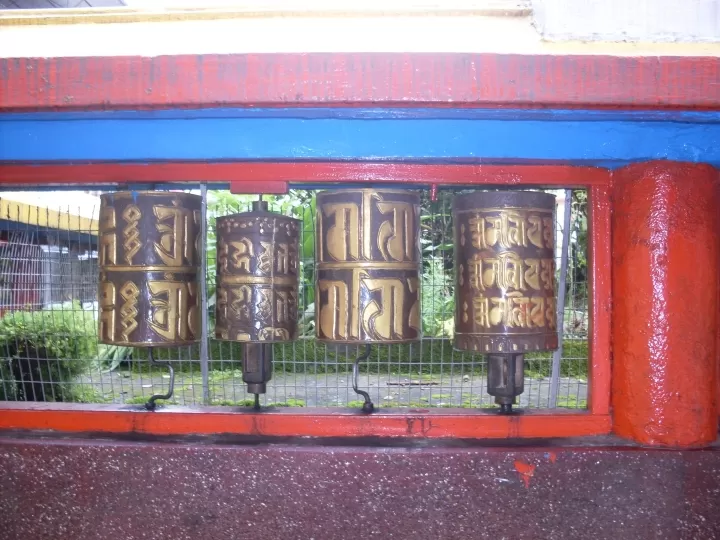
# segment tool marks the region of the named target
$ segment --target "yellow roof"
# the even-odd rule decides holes
[[[0,220],[4,220],[39,227],[44,227],[66,231],[98,235],[98,220],[80,216],[66,212],[61,212],[7,199],[0,198]]]

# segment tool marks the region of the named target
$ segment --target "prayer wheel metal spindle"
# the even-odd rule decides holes
[[[299,265],[298,260],[300,221],[269,211],[266,201],[255,201],[251,211],[217,218],[216,225],[217,249],[216,281],[217,285],[216,320],[216,336],[219,340],[243,342],[242,365],[243,380],[249,392],[255,394],[255,408],[259,408],[259,394],[266,394],[266,386],[272,377],[273,343],[292,341],[297,335],[298,279]]]
[[[502,413],[510,413],[517,397],[524,392],[524,353],[555,350],[558,346],[554,251],[555,225],[555,197],[547,193],[526,191],[488,191],[456,196],[453,205],[455,240],[456,286],[455,349],[480,352],[488,355],[488,393],[494,397]]]
[[[316,337],[318,341],[336,344],[365,345],[365,352],[355,360],[353,370],[353,390],[364,398],[363,412],[373,412],[374,406],[368,394],[358,389],[359,363],[370,355],[370,344],[409,343],[417,340],[421,337],[420,304],[419,195],[411,191],[382,189],[347,189],[321,192],[317,194],[316,261]]]
[[[201,215],[202,197],[193,194],[150,191],[146,192],[122,191],[102,195],[99,219],[99,339],[102,344],[147,348],[150,364],[166,366],[170,373],[170,386],[168,394],[151,396],[146,405],[147,410],[154,410],[156,399],[169,399],[173,394],[174,371],[169,362],[155,362],[152,347],[176,347],[189,345],[200,341],[200,258],[198,243],[202,230]]]

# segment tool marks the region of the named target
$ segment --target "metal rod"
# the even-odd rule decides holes
[[[151,396],[145,405],[145,408],[149,411],[154,411],[156,407],[156,400],[160,399],[167,400],[172,397],[174,389],[174,370],[172,366],[169,362],[160,362],[155,360],[153,354],[153,348],[148,348],[148,356],[150,365],[160,366],[164,366],[168,368],[170,376],[169,383],[169,389],[167,394],[156,394]]]
[[[561,252],[561,263],[558,289],[557,308],[557,315],[558,335],[559,339],[558,348],[553,354],[549,402],[548,404],[549,408],[556,408],[560,373],[560,366],[563,350],[564,324],[565,298],[566,280],[568,264],[568,256],[571,218],[572,190],[565,190],[565,200],[563,226],[563,236]]]
[[[368,393],[358,389],[359,369],[359,364],[360,362],[369,358],[371,351],[371,345],[367,344],[365,347],[365,352],[355,359],[353,367],[353,374],[352,387],[356,394],[360,395],[365,399],[361,410],[366,413],[372,413],[374,410],[374,406]]]
[[[210,405],[209,376],[209,357],[208,346],[209,342],[208,329],[208,311],[207,282],[206,280],[207,270],[207,186],[204,182],[200,187],[202,201],[201,206],[201,227],[199,252],[201,269],[200,267],[201,311],[201,330],[200,353],[200,361],[202,385],[202,398],[205,405]]]

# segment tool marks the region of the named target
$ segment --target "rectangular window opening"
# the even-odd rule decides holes
[[[83,192],[82,204],[57,205],[50,192],[24,193],[23,201],[35,196],[46,203],[33,205],[3,197],[3,202],[18,208],[0,219],[0,400],[128,404],[144,404],[151,394],[166,392],[169,377],[164,369],[149,366],[145,350],[97,344],[97,234],[98,192]],[[422,192],[421,248],[422,252],[422,340],[411,345],[373,345],[370,359],[361,365],[360,385],[380,409],[417,408],[455,408],[471,410],[496,407],[487,390],[487,366],[484,356],[453,350],[454,284],[452,198],[463,191],[442,188],[433,202],[427,190]],[[522,409],[556,408],[579,410],[587,409],[589,356],[588,229],[587,190],[546,190],[556,195],[556,279],[565,292],[562,308],[562,353],[534,353],[526,355],[525,390],[517,402]],[[261,402],[262,406],[359,408],[362,400],[352,390],[352,362],[360,352],[357,347],[323,345],[314,340],[314,190],[291,189],[287,195],[265,196],[271,210],[303,220],[300,247],[299,339],[292,343],[275,345],[274,373]],[[250,406],[254,395],[247,393],[240,368],[241,345],[214,339],[215,265],[215,217],[248,210],[256,196],[209,189],[207,203],[208,358],[201,359],[200,346],[156,350],[156,359],[172,361],[176,372],[175,391],[170,404],[185,405]],[[567,244],[565,274],[561,275],[563,242]],[[75,192],[64,191],[61,198],[72,201]],[[204,379],[200,363],[207,360],[208,374]],[[42,215],[67,216],[60,220],[42,219]],[[566,208],[570,226],[565,230]]]

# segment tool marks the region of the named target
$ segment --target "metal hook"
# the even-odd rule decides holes
[[[367,344],[365,347],[365,352],[355,359],[353,367],[353,375],[352,386],[354,391],[359,395],[363,396],[364,400],[362,411],[366,413],[372,413],[374,410],[374,406],[368,393],[358,389],[359,369],[359,364],[360,362],[369,358],[371,351],[371,345]]]
[[[169,385],[169,389],[167,394],[153,394],[146,403],[145,408],[149,411],[154,411],[156,407],[156,400],[160,399],[167,400],[172,397],[174,389],[174,370],[172,366],[169,362],[160,362],[155,360],[153,354],[153,348],[148,348],[148,356],[150,365],[160,366],[164,366],[168,368],[170,376]]]

